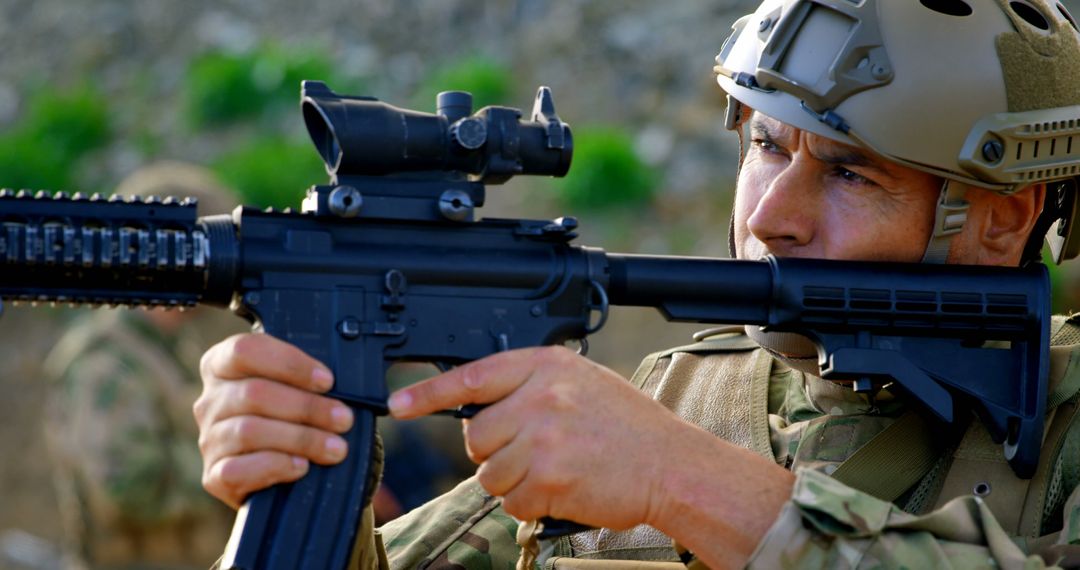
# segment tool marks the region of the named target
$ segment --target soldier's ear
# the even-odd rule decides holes
[[[980,247],[978,263],[992,265],[1018,265],[1029,236],[1042,210],[1046,192],[1046,183],[1036,183],[1010,195],[1006,196],[987,191],[980,191],[979,204],[973,203],[972,207],[981,210],[979,218],[981,226],[976,238]]]

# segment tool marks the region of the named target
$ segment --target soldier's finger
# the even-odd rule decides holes
[[[274,451],[302,457],[323,465],[336,464],[344,458],[347,452],[347,443],[338,435],[313,428],[256,416],[235,416],[211,425],[202,435],[199,442],[205,464],[213,464],[226,457],[237,456],[260,451]]]
[[[554,355],[555,346],[514,350],[498,353],[467,364],[395,392],[388,401],[392,415],[399,419],[407,419],[471,403],[481,404],[499,401],[529,379],[536,367]]]
[[[531,458],[528,446],[515,441],[501,448],[480,465],[477,471],[478,482],[493,496],[503,496],[510,492],[520,484],[528,474],[529,462]]]
[[[261,451],[243,455],[226,457],[213,463],[205,470],[202,482],[204,489],[212,495],[235,509],[239,507],[245,498],[252,493],[278,483],[291,482],[297,480],[307,473],[310,465],[306,459],[279,452]]]
[[[545,516],[555,516],[550,508],[551,502],[551,497],[534,491],[527,481],[523,479],[513,488],[502,495],[502,505],[506,513],[520,520],[535,520]]]
[[[219,394],[213,398],[206,398],[196,404],[196,415],[200,424],[212,424],[234,416],[253,415],[306,425],[323,430],[341,433],[349,429],[353,422],[353,414],[349,407],[337,400],[273,381],[255,378],[223,383],[218,389]]]
[[[493,454],[514,440],[521,429],[523,420],[528,416],[529,409],[522,409],[523,398],[519,390],[500,401],[498,406],[490,406],[482,410],[472,418],[464,422],[463,429],[467,452],[471,461],[480,464]]]
[[[245,333],[232,336],[217,344],[205,353],[200,363],[200,370],[205,383],[254,377],[260,377],[292,385],[302,389],[324,392],[333,386],[333,376],[326,366],[289,343],[265,334]]]

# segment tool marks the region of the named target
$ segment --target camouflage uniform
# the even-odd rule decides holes
[[[1030,483],[1013,477],[998,445],[992,443],[976,419],[965,429],[946,434],[931,428],[885,391],[873,402],[849,389],[785,366],[743,335],[723,334],[694,345],[649,356],[632,379],[636,385],[692,422],[763,455],[798,473],[792,497],[753,555],[750,568],[978,568],[982,567],[1041,568],[1049,564],[1080,568],[1080,422],[1075,422],[1080,384],[1080,327],[1055,319],[1056,347],[1052,349],[1050,420],[1039,474]],[[519,556],[518,525],[472,478],[441,498],[385,526],[376,534],[362,533],[359,546],[371,553],[361,567],[418,568],[514,568]],[[600,530],[573,535],[543,546],[537,568],[658,568],[701,567],[700,562],[681,556],[669,538],[645,525],[623,532]],[[931,451],[924,466],[890,502],[873,496],[889,492],[875,487],[866,493],[838,481],[848,459],[873,438],[893,433],[889,427],[903,422],[917,427],[915,433]],[[871,482],[896,480],[897,472],[881,466],[869,470]],[[897,443],[895,454],[907,456],[912,449]],[[973,487],[990,491],[980,499],[971,494]]]
[[[198,435],[190,407],[201,389],[197,368],[200,353],[208,346],[189,325],[177,336],[166,335],[139,311],[117,310],[84,314],[74,323],[48,357],[46,370],[54,382],[48,410],[48,438],[56,466],[56,478],[66,538],[88,566],[98,568],[161,568],[206,567],[221,552],[234,514],[201,489],[201,460],[196,443]]]

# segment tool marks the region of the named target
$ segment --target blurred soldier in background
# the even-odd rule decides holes
[[[199,392],[198,359],[213,338],[246,329],[245,324],[228,313],[199,308],[191,311],[99,310],[79,315],[47,358],[46,371],[52,382],[48,406],[47,437],[56,466],[55,477],[66,544],[74,568],[205,568],[219,556],[234,516],[201,489],[201,464],[191,406]],[[153,164],[134,173],[117,188],[118,195],[196,197],[200,215],[227,213],[236,203],[235,197],[206,170],[192,165],[172,162]]]

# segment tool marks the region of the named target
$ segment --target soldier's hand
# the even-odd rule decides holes
[[[236,509],[250,493],[279,483],[297,480],[307,472],[310,461],[325,465],[341,462],[347,452],[345,440],[336,434],[347,431],[353,423],[352,411],[339,401],[320,395],[332,386],[332,375],[325,366],[292,345],[268,335],[248,333],[230,337],[204,353],[200,366],[204,387],[193,408],[200,432],[199,445],[203,459],[203,485],[209,493]]]
[[[478,480],[493,495],[503,496],[505,511],[524,521],[549,516],[610,528],[626,528],[648,520],[657,514],[649,511],[662,503],[661,482],[669,427],[686,425],[670,411],[642,394],[614,372],[559,346],[501,352],[399,391],[391,397],[390,408],[396,418],[409,418],[468,403],[493,403],[464,424],[469,457],[479,465]]]
[[[390,408],[395,417],[408,418],[470,403],[492,403],[465,423],[467,449],[472,460],[480,464],[478,480],[491,494],[503,497],[504,510],[523,521],[549,516],[599,527],[622,529],[646,522],[687,546],[711,567],[742,567],[790,495],[794,476],[771,460],[727,442],[685,421],[611,371],[559,346],[501,352],[406,388],[391,395]]]

